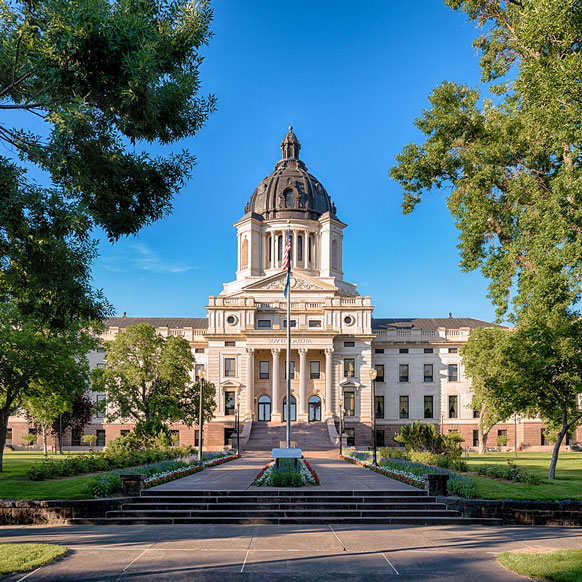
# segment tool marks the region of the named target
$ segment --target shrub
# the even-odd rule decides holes
[[[394,440],[404,445],[407,451],[427,452],[438,455],[445,454],[451,457],[460,457],[462,453],[462,449],[460,445],[463,440],[461,436],[455,431],[451,431],[445,435],[440,434],[434,424],[430,423],[426,424],[421,421],[417,421],[413,423],[402,427],[399,434],[394,437]]]
[[[506,446],[508,441],[508,439],[507,435],[502,434],[498,434],[496,440],[498,446]]]
[[[304,485],[304,480],[299,471],[284,471],[275,469],[272,470],[268,481],[268,485],[274,487],[300,487]]]
[[[514,482],[534,484],[539,484],[539,477],[528,472],[524,468],[514,464],[508,460],[508,465],[482,465],[477,468],[477,473],[485,476],[503,479]]]
[[[416,451],[412,450],[407,453],[408,459],[413,462],[420,463],[437,466],[439,464],[440,456],[434,453],[426,451]]]
[[[378,449],[380,457],[388,459],[390,458],[401,459],[405,458],[405,451],[399,447],[382,447]]]

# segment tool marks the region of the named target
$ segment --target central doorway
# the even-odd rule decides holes
[[[309,422],[317,421],[321,421],[321,399],[315,395],[310,397],[308,402],[309,406],[309,414],[308,418]]]
[[[271,421],[271,400],[268,396],[264,395],[258,398],[258,421]]]
[[[291,396],[290,403],[290,420],[292,421],[296,421],[296,398],[293,396]],[[287,399],[285,396],[283,403],[283,421],[286,422],[287,418]]]

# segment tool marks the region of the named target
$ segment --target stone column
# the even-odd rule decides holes
[[[293,244],[292,242],[293,247],[292,252],[292,267],[297,267],[298,265],[297,244],[297,237],[298,231],[296,230],[292,230]]]
[[[299,356],[299,400],[300,398],[299,406],[299,410],[300,414],[307,414],[307,404],[306,391],[307,371],[306,360],[307,348],[298,348]]]
[[[247,356],[247,393],[246,414],[249,418],[253,419],[254,407],[254,348],[246,348]]]
[[[280,413],[279,406],[279,398],[280,400],[279,387],[280,382],[279,375],[280,348],[271,348],[272,356],[272,400],[273,398],[272,407],[272,413]]]
[[[325,385],[325,414],[329,417],[333,415],[332,388],[332,362],[333,348],[326,348],[325,351],[326,360],[325,364],[326,368]]]

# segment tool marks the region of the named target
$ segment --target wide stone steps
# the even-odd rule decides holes
[[[102,518],[70,520],[70,523],[115,524],[240,524],[406,524],[411,525],[498,524],[500,520],[469,519],[461,517],[460,513],[449,509],[421,490],[413,491],[398,490],[394,491],[323,491],[319,489],[256,489],[244,491],[204,491],[150,490],[122,505],[120,510],[110,511]]]

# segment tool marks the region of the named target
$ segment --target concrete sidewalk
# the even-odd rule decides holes
[[[285,582],[355,580],[375,581],[398,580],[404,582],[436,581],[457,582],[514,582],[526,579],[506,570],[496,562],[495,555],[510,550],[534,551],[582,547],[582,530],[578,528],[419,526],[340,526],[160,525],[156,526],[116,526],[0,527],[0,542],[37,542],[62,544],[70,549],[70,553],[61,560],[30,573],[12,576],[6,581],[47,582],[132,582],[233,581],[262,582],[269,579]]]
[[[270,459],[267,457],[243,455],[241,458],[215,467],[209,468],[193,475],[152,488],[151,491],[164,490],[229,490],[236,491],[245,490],[251,487],[253,480]],[[349,491],[372,490],[419,490],[414,487],[378,474],[372,471],[336,458],[307,458],[310,465],[316,472],[320,480],[320,489],[327,490],[345,490]],[[305,488],[289,488],[296,490]],[[309,489],[315,489],[312,485]]]

